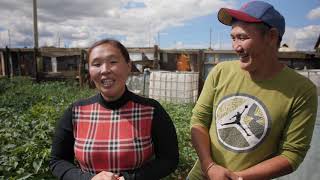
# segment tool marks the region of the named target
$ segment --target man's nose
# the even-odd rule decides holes
[[[235,40],[233,43],[233,49],[238,52],[239,51],[243,50],[242,49],[242,48],[241,44],[237,41]]]

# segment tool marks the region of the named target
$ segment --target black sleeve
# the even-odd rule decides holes
[[[53,138],[51,153],[51,158],[49,164],[50,169],[55,177],[61,180],[87,180],[92,179],[93,175],[84,172],[74,164],[74,146],[75,140],[73,135],[72,114],[72,105],[64,113],[64,114],[59,121],[57,125],[55,130],[55,134]]]
[[[178,144],[176,132],[174,125],[170,117],[167,113],[159,103],[157,103],[155,109],[154,117],[152,125],[152,137],[154,145],[155,157],[152,161],[148,162],[139,169],[135,170],[135,172],[131,174],[125,173],[123,177],[127,180],[156,180],[164,177],[168,175],[174,171],[177,167],[179,161],[179,157]]]

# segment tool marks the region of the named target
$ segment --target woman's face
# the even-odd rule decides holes
[[[125,87],[126,81],[131,71],[131,63],[126,61],[122,54],[120,50],[112,45],[106,43],[97,46],[93,48],[89,56],[89,72],[91,80],[93,81],[97,89],[99,90],[106,101],[113,101],[118,99],[122,96],[125,91]]]

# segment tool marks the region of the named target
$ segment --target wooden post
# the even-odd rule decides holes
[[[197,62],[199,75],[199,80],[198,78],[199,82],[198,89],[199,94],[198,92],[198,98],[203,87],[204,81],[203,83],[204,66],[205,54],[203,50],[199,50]]]
[[[160,69],[160,65],[159,62],[160,58],[159,49],[158,45],[155,45],[154,48],[154,58],[153,65],[153,69]]]
[[[0,49],[0,77],[4,75],[3,71],[4,73],[4,67],[3,69],[4,65],[4,62],[3,57],[4,59],[3,53]]]
[[[7,75],[8,77],[12,77],[12,72],[13,74],[12,70],[12,66],[11,55],[10,49],[6,46],[6,52],[5,59],[6,69]]]
[[[8,55],[9,57],[8,53],[9,55],[9,50],[7,46],[6,46],[4,54],[4,60],[5,72],[5,76],[6,74],[9,78],[10,77],[9,74],[10,74],[9,69],[9,63],[8,58],[9,60]]]
[[[39,69],[38,64],[38,48],[34,48],[34,59],[35,73],[36,82],[39,82],[40,81],[39,76],[39,71],[38,67]]]
[[[18,75],[21,76],[22,76],[22,71],[21,67],[22,63],[21,56],[21,51],[19,48],[17,54],[18,69]]]
[[[0,73],[1,76],[5,76],[5,70],[6,72],[5,67],[5,58],[4,60],[5,56],[4,58],[4,52],[2,51],[0,51],[0,59],[1,63],[0,61],[1,65],[0,63],[1,70],[0,68],[1,75]]]
[[[80,60],[78,68],[79,74],[78,72],[79,79],[79,83],[81,88],[85,87],[84,86],[85,74],[85,56],[86,56],[85,52],[86,54],[85,50],[81,49],[80,52],[81,50],[80,55]]]

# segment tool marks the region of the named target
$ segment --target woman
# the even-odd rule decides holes
[[[159,103],[154,100],[138,96],[129,91],[125,84],[131,70],[131,64],[128,51],[121,43],[115,40],[107,39],[94,43],[88,52],[90,78],[95,85],[99,93],[93,97],[73,103],[66,111],[58,123],[53,141],[50,164],[50,168],[54,176],[60,179],[72,179],[77,180],[81,179],[104,180],[120,179],[139,180],[152,180],[159,179],[166,176],[175,170],[177,166],[179,157],[178,149],[177,138],[174,126],[169,116]],[[78,166],[74,164],[74,158],[76,159]]]

